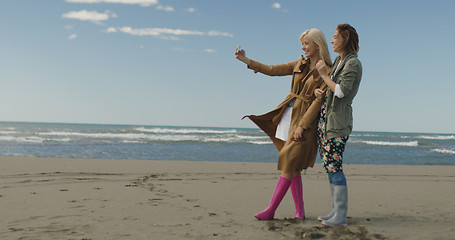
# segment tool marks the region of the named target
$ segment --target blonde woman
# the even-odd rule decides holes
[[[278,168],[281,172],[275,191],[268,207],[254,216],[260,220],[268,220],[273,218],[276,210],[289,188],[291,188],[296,210],[294,218],[305,219],[301,171],[314,166],[317,152],[317,129],[318,117],[323,101],[314,95],[315,89],[326,89],[326,85],[316,69],[316,63],[321,60],[331,67],[331,62],[327,44],[323,33],[317,29],[311,29],[302,33],[299,39],[302,43],[302,49],[306,55],[297,60],[282,64],[274,65],[267,65],[247,58],[244,50],[237,48],[235,52],[236,58],[244,63],[255,72],[259,72],[271,76],[292,76],[290,93],[277,108],[263,115],[252,115],[244,116],[250,119],[269,136],[279,151],[278,162]]]

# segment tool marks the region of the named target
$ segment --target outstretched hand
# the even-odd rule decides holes
[[[246,62],[247,59],[245,51],[238,46],[235,51],[235,55],[236,59],[237,59],[243,62]]]

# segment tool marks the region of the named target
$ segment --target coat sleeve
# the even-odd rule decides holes
[[[360,62],[356,59],[351,59],[351,60],[347,62],[345,67],[342,70],[339,77],[339,85],[341,90],[345,96],[350,94],[352,90],[354,84],[357,79],[359,79],[359,75],[361,74],[361,67]]]
[[[316,98],[315,99],[304,114],[298,125],[304,129],[309,129],[311,128],[314,121],[318,116],[320,112],[324,99],[320,99]],[[326,92],[327,89],[327,85],[323,82],[319,88]]]
[[[272,65],[268,65],[252,60],[248,66],[248,68],[254,70],[255,73],[259,72],[270,76],[281,76],[292,75],[293,73],[294,67],[298,62],[299,61],[294,61],[282,64]]]

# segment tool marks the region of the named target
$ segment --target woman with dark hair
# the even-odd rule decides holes
[[[333,48],[339,55],[335,60],[329,75],[327,66],[324,61],[319,61],[316,66],[321,77],[328,86],[326,95],[322,89],[316,89],[315,94],[318,99],[323,99],[325,94],[325,99],[321,109],[320,117],[318,127],[318,134],[319,150],[323,165],[328,175],[331,191],[333,203],[331,213],[325,216],[319,216],[318,219],[323,225],[330,226],[345,226],[349,223],[347,219],[348,199],[347,185],[342,166],[343,151],[353,127],[352,106],[352,102],[357,93],[361,79],[362,73],[362,66],[357,56],[359,49],[359,39],[356,30],[348,24],[339,24],[331,41]]]

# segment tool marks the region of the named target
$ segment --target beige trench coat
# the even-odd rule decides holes
[[[269,136],[279,151],[278,164],[278,170],[283,170],[287,172],[300,171],[314,166],[317,152],[317,125],[320,111],[323,101],[316,98],[313,91],[318,88],[325,90],[327,86],[316,69],[309,70],[309,63],[302,55],[301,59],[284,64],[272,65],[267,65],[252,60],[248,67],[256,72],[260,72],[270,76],[281,76],[292,75],[291,91],[282,103],[274,110],[262,115],[250,115],[244,116],[249,118]],[[289,104],[295,98],[292,114],[288,140],[285,142],[279,139],[275,138],[276,129],[285,110]],[[304,129],[304,140],[299,142],[292,140],[294,132],[298,125]]]

